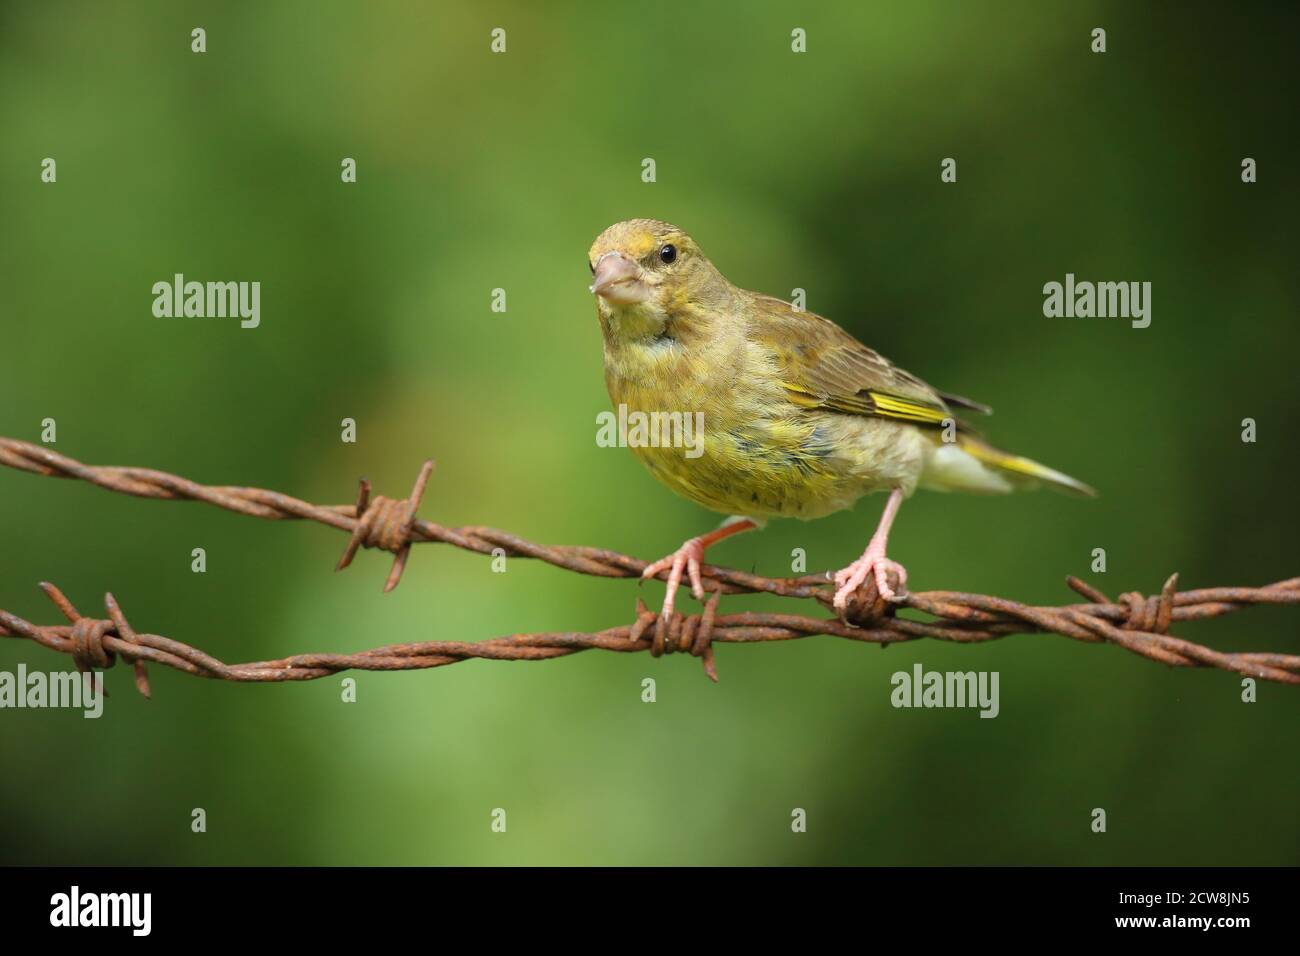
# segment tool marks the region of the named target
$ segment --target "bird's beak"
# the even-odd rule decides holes
[[[617,251],[604,253],[597,263],[593,281],[590,291],[611,304],[624,306],[637,304],[645,301],[649,295],[649,288],[642,278],[640,266]]]

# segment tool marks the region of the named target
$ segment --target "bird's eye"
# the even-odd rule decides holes
[[[659,248],[659,258],[665,264],[671,264],[677,259],[677,250],[675,246],[671,244],[665,244]]]

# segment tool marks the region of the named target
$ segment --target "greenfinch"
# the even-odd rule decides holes
[[[835,575],[834,606],[843,616],[851,596],[872,575],[879,596],[894,601],[906,588],[907,572],[885,554],[888,536],[902,500],[919,488],[996,494],[1039,484],[1088,496],[1096,494],[1089,486],[1036,462],[989,446],[951,408],[988,413],[987,406],[935,389],[856,340],[831,320],[729,283],[686,232],[664,221],[638,219],[617,223],[599,234],[588,253],[604,349],[604,372],[609,395],[622,415],[689,415],[702,426],[702,453],[691,455],[671,442],[625,442],[650,472],[671,489],[706,508],[731,516],[716,531],[686,540],[674,553],[644,568],[645,579],[669,570],[663,615],[671,613],[684,572],[697,599],[704,598],[700,567],[706,547],[737,532],[760,527],[768,517],[817,518],[851,506],[863,495],[881,490],[889,495],[880,521],[861,557]]]

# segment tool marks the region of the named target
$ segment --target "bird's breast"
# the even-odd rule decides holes
[[[626,429],[625,443],[655,477],[681,495],[713,511],[757,517],[784,516],[814,518],[849,506],[876,483],[860,442],[861,425],[844,416],[799,408],[789,401],[767,356],[743,342],[732,342],[727,350],[702,351],[684,348],[680,342],[668,340],[606,351],[606,377],[610,396]]]

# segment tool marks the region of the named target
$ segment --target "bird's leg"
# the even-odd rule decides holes
[[[730,520],[714,531],[687,540],[672,554],[650,564],[643,571],[642,580],[654,578],[664,570],[669,569],[661,618],[667,621],[674,609],[676,592],[681,582],[683,570],[688,574],[692,591],[697,600],[703,600],[705,596],[701,574],[701,564],[707,547],[730,536],[759,526],[752,520],[745,517]]]
[[[904,496],[900,489],[894,489],[889,496],[878,526],[862,556],[850,565],[835,574],[834,579],[837,589],[833,601],[834,608],[842,614],[846,611],[849,598],[867,578],[868,574],[873,574],[878,594],[887,601],[895,600],[897,596],[887,579],[887,572],[892,570],[896,573],[900,590],[906,592],[907,574],[903,566],[886,557],[886,547],[888,535]]]

